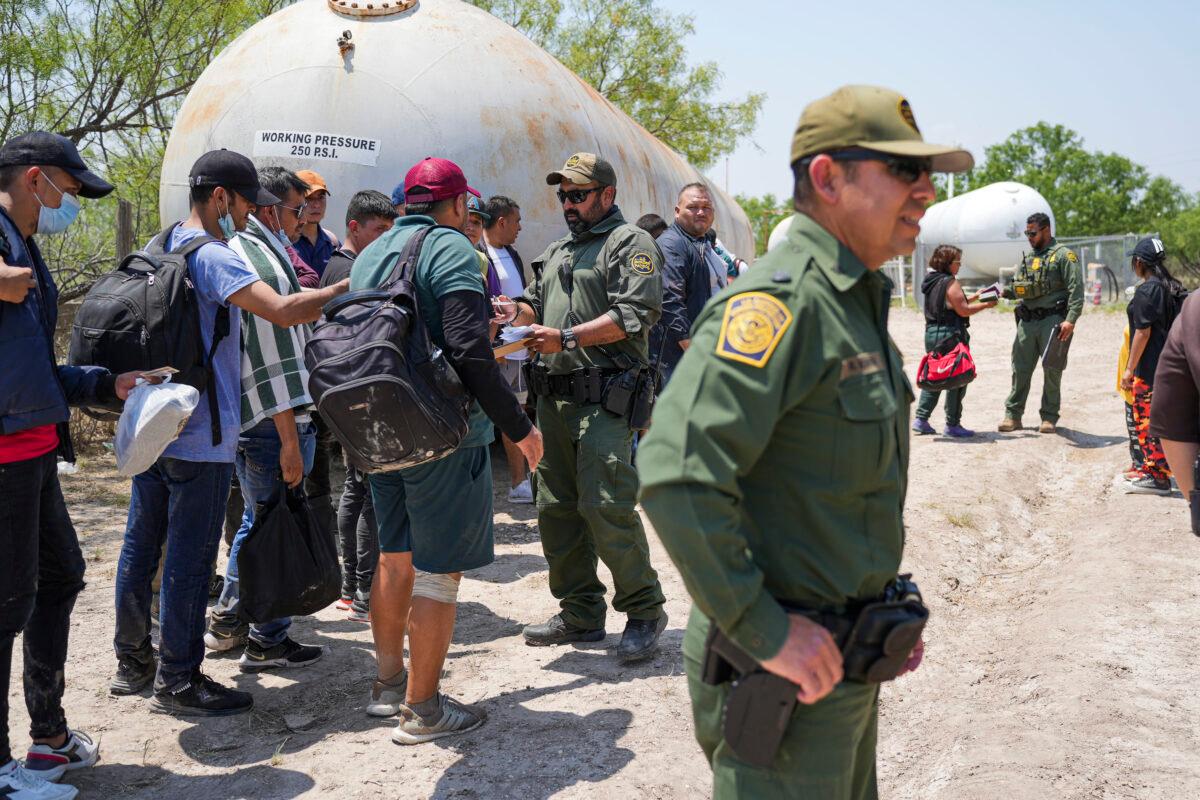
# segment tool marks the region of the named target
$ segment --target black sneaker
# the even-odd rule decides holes
[[[224,587],[224,578],[221,574],[214,573],[210,579],[208,594],[210,599],[215,599],[219,598],[223,591]]]
[[[247,712],[253,707],[253,698],[249,693],[226,688],[196,669],[186,685],[173,691],[155,691],[152,701],[152,707],[158,711],[179,716],[226,716]]]
[[[318,646],[310,646],[297,643],[289,638],[285,639],[274,647],[264,648],[252,639],[248,643],[239,663],[241,670],[247,672],[255,672],[275,668],[293,668],[310,666],[323,656],[323,648]]]
[[[556,614],[545,623],[526,626],[523,631],[526,644],[530,646],[545,646],[576,642],[596,642],[602,640],[606,634],[603,628],[597,629],[588,629],[573,625],[565,621],[560,614]]]
[[[133,656],[123,656],[118,658],[118,665],[116,673],[110,681],[110,694],[118,696],[125,696],[138,693],[150,684],[156,674],[156,666],[152,655],[146,662]]]
[[[248,624],[240,620],[229,623],[214,618],[210,624],[204,636],[205,647],[216,652],[225,652],[246,644],[248,640],[249,628]]]
[[[369,602],[356,598],[351,603],[347,618],[353,621],[360,621],[365,622],[369,621]]]
[[[1169,496],[1172,492],[1172,485],[1170,480],[1158,480],[1149,475],[1143,475],[1125,485],[1125,492],[1133,494],[1150,494],[1162,496]]]
[[[668,616],[664,612],[655,620],[629,619],[620,643],[617,648],[617,656],[622,663],[629,663],[639,661],[650,657],[657,648],[658,639],[668,623]]]

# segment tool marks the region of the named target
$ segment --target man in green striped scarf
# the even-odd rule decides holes
[[[294,488],[312,468],[316,445],[315,430],[309,411],[312,401],[307,392],[308,374],[302,359],[309,326],[280,327],[252,313],[242,312],[241,423],[235,466],[245,505],[242,522],[232,544],[222,595],[213,610],[205,641],[207,648],[222,652],[246,644],[239,666],[245,671],[306,666],[321,658],[322,648],[295,643],[288,635],[290,617],[248,626],[238,619],[239,586],[236,556],[253,523],[255,506],[276,495],[281,480]],[[270,286],[285,297],[301,290],[286,250],[287,241],[297,236],[307,185],[292,172],[275,166],[258,170],[261,184],[282,200],[278,206],[262,207],[249,217],[246,228],[229,241],[231,248]]]

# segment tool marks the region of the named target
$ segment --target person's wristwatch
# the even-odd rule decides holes
[[[561,331],[561,346],[564,351],[574,351],[578,346],[578,341],[572,328],[566,328]]]

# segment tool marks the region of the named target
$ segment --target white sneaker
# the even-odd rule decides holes
[[[13,760],[6,765],[0,766],[0,795],[7,800],[73,800],[77,797],[78,788],[68,785],[60,785],[49,782],[26,769]]]
[[[58,781],[65,772],[93,766],[100,758],[98,745],[85,733],[69,729],[67,739],[61,747],[53,748],[46,744],[35,744],[28,750],[23,766],[26,771],[51,782]]]
[[[529,478],[509,490],[508,497],[509,502],[516,504],[533,504],[533,498],[532,490]]]

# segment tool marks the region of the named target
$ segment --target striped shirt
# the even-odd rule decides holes
[[[313,403],[307,389],[308,375],[302,355],[309,335],[309,327],[303,324],[284,329],[243,310],[241,374],[241,430],[245,431],[266,419],[289,409],[304,409]],[[298,281],[280,240],[251,214],[245,231],[238,233],[228,244],[272,289],[284,296],[301,291]],[[307,421],[309,416],[297,414],[297,421]]]

